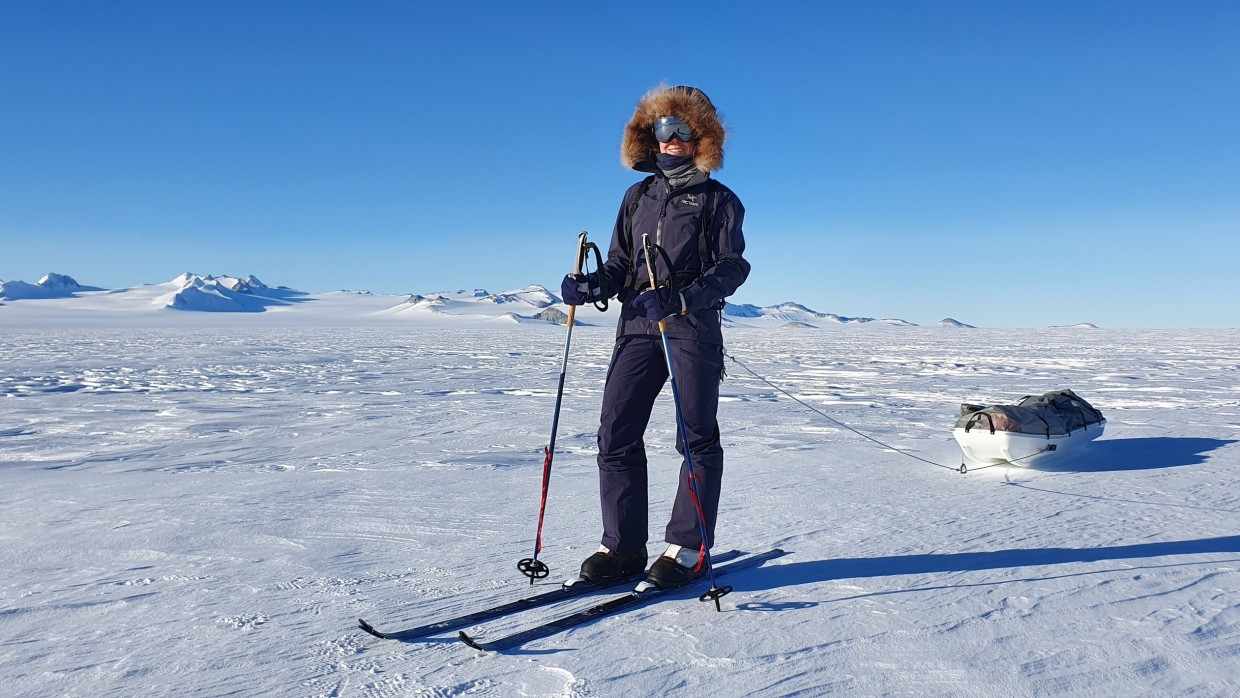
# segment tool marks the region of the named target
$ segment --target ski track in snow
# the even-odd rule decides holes
[[[720,614],[686,596],[605,618],[503,655],[478,654],[448,634],[413,643],[381,641],[355,629],[358,616],[395,630],[530,594],[514,563],[532,552],[539,480],[560,365],[563,329],[218,329],[5,331],[0,337],[0,669],[9,695],[590,696],[629,695],[868,695],[961,696],[1236,695],[1240,690],[1240,338],[1236,331],[953,330],[941,328],[729,331],[729,351],[753,371],[852,428],[951,468],[961,457],[950,432],[960,402],[1003,403],[1070,386],[1106,414],[1108,432],[1088,449],[1033,468],[998,467],[961,474],[901,456],[851,434],[729,363],[719,414],[728,462],[717,549],[784,547],[790,555],[733,577]],[[612,337],[609,329],[582,327],[575,332],[541,556],[553,569],[549,588],[596,548],[598,531],[594,435]],[[646,437],[651,460],[651,550],[656,555],[675,479],[674,418],[666,389]],[[494,637],[552,614],[548,609],[476,627],[481,638]]]

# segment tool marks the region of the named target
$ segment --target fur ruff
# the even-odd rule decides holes
[[[639,102],[633,115],[625,129],[621,147],[621,162],[626,167],[641,171],[655,171],[655,156],[659,151],[659,145],[653,134],[653,127],[657,119],[667,116],[675,116],[685,121],[695,136],[694,162],[698,170],[705,172],[715,171],[723,166],[723,148],[727,130],[714,106],[703,92],[694,88],[672,87],[662,84],[647,93]]]

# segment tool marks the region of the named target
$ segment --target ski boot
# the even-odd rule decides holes
[[[648,557],[647,551],[644,546],[630,554],[624,555],[615,553],[601,545],[599,550],[586,559],[582,564],[579,575],[591,583],[600,583],[639,573],[645,569]]]
[[[680,588],[705,575],[705,569],[699,572],[695,572],[700,556],[699,551],[672,544],[667,549],[651,566],[647,577],[646,582],[665,590]]]

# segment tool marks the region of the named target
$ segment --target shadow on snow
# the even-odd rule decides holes
[[[746,575],[743,585],[737,584],[738,589],[754,591],[836,580],[919,574],[930,574],[1015,568],[1019,567],[1153,558],[1162,556],[1219,553],[1240,553],[1240,535],[1213,538],[1092,548],[1066,548],[1014,549],[980,552],[891,556],[867,558],[849,558],[792,563],[768,568],[762,571]]]
[[[1032,470],[1056,472],[1101,472],[1154,469],[1196,465],[1206,462],[1210,452],[1238,442],[1236,440],[1205,438],[1173,437],[1148,437],[1150,438],[1104,439],[1092,443],[1080,453],[1067,453],[1057,458],[1049,458],[1042,462],[1031,463],[1028,467]]]

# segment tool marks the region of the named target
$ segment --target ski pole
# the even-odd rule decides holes
[[[543,465],[540,502],[535,545],[533,557],[521,559],[518,563],[518,569],[530,579],[531,586],[535,580],[547,577],[550,572],[549,567],[537,558],[542,548],[542,533],[553,457],[564,388],[576,306],[570,304],[567,319],[567,332],[551,428],[549,445],[545,447],[545,457]],[[593,250],[598,268],[602,267],[601,254],[596,244],[587,241],[587,232],[583,231],[579,235],[574,264],[574,275],[580,274],[591,250]],[[605,312],[607,305],[604,299],[601,303],[594,303],[601,310]]]
[[[695,506],[702,543],[698,564],[705,564],[712,588],[699,597],[700,602],[713,601],[717,611],[721,611],[719,599],[733,590],[732,586],[718,587],[708,545],[706,525],[704,513],[701,507],[696,475],[692,460],[689,438],[684,422],[669,338],[667,333],[665,321],[661,318],[658,323],[669,374],[678,428],[683,446],[688,484]],[[656,303],[662,306],[657,296],[658,285],[654,254],[656,250],[662,255],[669,274],[669,282],[674,286],[674,278],[670,261],[666,252],[660,247],[649,242],[649,234],[643,234],[643,244],[650,281],[650,289],[655,292]]]

